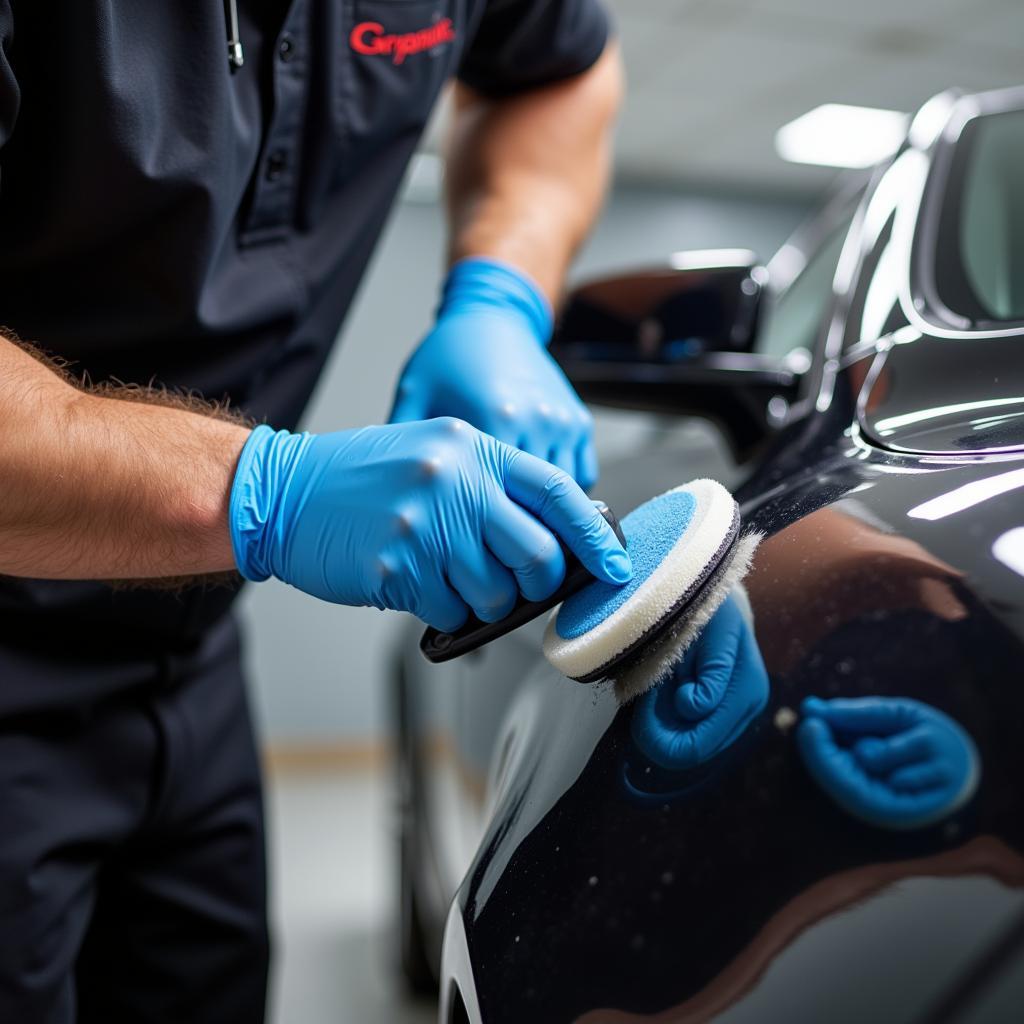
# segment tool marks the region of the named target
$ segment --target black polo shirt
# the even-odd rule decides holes
[[[578,73],[592,64],[604,48],[608,24],[596,0],[238,0],[244,66],[230,69],[224,0],[0,0],[0,323],[98,380],[153,381],[231,400],[278,427],[294,427],[333,343],[425,122],[445,81],[455,76],[488,95],[510,93]],[[114,594],[98,584],[4,580],[0,586],[0,644],[13,631],[22,636],[43,613],[42,630],[85,624],[119,638],[132,625],[144,644],[195,634],[224,612],[231,595]],[[404,283],[393,282],[397,302]]]

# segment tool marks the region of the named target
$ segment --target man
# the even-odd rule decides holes
[[[112,5],[102,0],[0,0],[0,352],[0,870],[0,1021],[247,1022],[262,1020],[267,957],[260,783],[229,607],[235,590],[206,586],[213,575],[237,570],[253,581],[275,576],[328,601],[411,611],[438,628],[455,629],[472,610],[487,620],[505,615],[520,592],[536,599],[553,591],[565,569],[559,537],[604,581],[628,580],[629,560],[582,490],[596,477],[590,418],[544,348],[566,265],[596,212],[607,177],[609,128],[620,90],[618,62],[598,0],[235,0]],[[357,285],[417,139],[443,83],[459,78],[448,184],[452,265],[434,326],[402,372],[391,424],[316,436],[293,433]],[[203,396],[241,410],[259,426],[205,402]],[[145,581],[143,588],[111,588],[102,580]]]

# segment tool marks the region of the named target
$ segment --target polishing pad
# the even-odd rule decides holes
[[[714,480],[702,479],[680,486],[641,505],[622,520],[621,525],[633,566],[633,577],[626,586],[617,587],[597,581],[566,599],[550,618],[544,641],[544,655],[562,673],[581,682],[591,682],[613,675],[628,675],[625,697],[648,687],[669,671],[697,628],[704,624],[725,597],[731,584],[747,570],[757,539],[740,538],[738,507],[729,492]],[[655,662],[636,677],[637,662]]]

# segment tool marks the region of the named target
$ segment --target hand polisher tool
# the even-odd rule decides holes
[[[619,697],[627,700],[665,678],[735,584],[747,573],[760,536],[741,533],[738,506],[727,490],[715,481],[704,478],[675,488],[639,506],[618,523],[606,504],[596,503],[632,557],[634,576],[627,584],[617,587],[597,580],[567,551],[566,581],[546,602],[530,602],[521,598],[510,615],[495,623],[483,623],[473,617],[457,632],[445,635],[428,628],[421,641],[421,650],[430,661],[438,662],[457,657],[504,635],[560,604],[549,620],[543,646],[545,656],[556,669],[584,684],[614,677]]]
[[[633,566],[633,577],[626,585],[617,588],[596,580],[564,601],[548,622],[542,650],[550,663],[566,675],[583,683],[613,677],[620,700],[634,697],[666,678],[731,590],[747,574],[761,534],[741,533],[739,508],[729,491],[712,479],[699,479],[671,490],[640,505],[623,519],[621,524]]]
[[[469,653],[533,620],[595,580],[591,574],[566,547],[562,545],[566,566],[565,576],[561,585],[548,599],[533,603],[520,594],[511,612],[499,621],[489,623],[481,620],[471,613],[466,623],[456,631],[447,634],[428,626],[421,639],[420,650],[431,663],[441,663]],[[595,506],[615,532],[621,544],[626,546],[626,540],[616,516],[604,502],[594,501]]]

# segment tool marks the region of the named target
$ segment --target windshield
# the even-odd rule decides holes
[[[936,258],[936,282],[940,297],[949,308],[979,324],[1024,320],[1024,112],[1016,111],[980,117],[966,127],[951,172],[947,206],[943,212]]]
[[[765,323],[760,332],[757,347],[758,351],[781,359],[797,349],[813,350],[818,336],[824,326],[832,293],[832,284],[842,247],[853,213],[852,207],[847,215],[830,231],[823,242],[809,257],[804,267],[785,290],[772,303]]]

